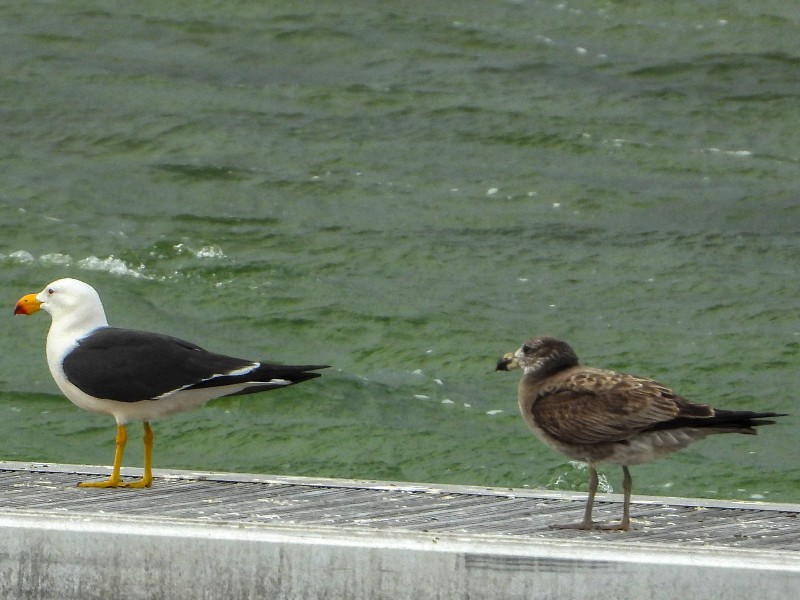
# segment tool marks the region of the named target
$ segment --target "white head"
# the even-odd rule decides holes
[[[70,278],[63,278],[48,284],[41,292],[24,296],[16,303],[15,314],[21,314],[30,315],[42,309],[51,315],[53,322],[70,329],[76,327],[86,330],[107,324],[104,310],[98,294],[94,288],[84,282]]]

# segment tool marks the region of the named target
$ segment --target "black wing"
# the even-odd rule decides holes
[[[237,393],[251,393],[289,385],[321,375],[308,372],[325,366],[285,366],[264,364],[209,352],[194,344],[174,337],[154,333],[108,327],[102,327],[80,340],[77,347],[65,357],[62,366],[69,381],[84,392],[95,397],[125,402],[155,399],[178,390],[204,388],[250,382],[261,383]]]

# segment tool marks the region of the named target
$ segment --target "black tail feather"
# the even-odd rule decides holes
[[[322,375],[313,371],[329,368],[329,365],[282,365],[262,363],[258,369],[248,376],[249,379],[254,380],[262,378],[273,379],[271,378],[284,379],[297,383],[320,376]]]
[[[257,369],[238,374],[221,376],[216,377],[211,380],[203,381],[191,387],[197,389],[246,383],[250,386],[241,390],[226,395],[230,396],[251,394],[286,387],[322,376],[321,374],[313,371],[330,367],[326,365],[281,365],[265,363],[261,363]]]
[[[707,417],[681,416],[654,425],[647,429],[652,431],[685,428],[706,428],[717,429],[748,434],[754,434],[757,432],[753,428],[758,426],[775,424],[777,422],[771,418],[788,416],[784,413],[744,411],[737,411],[718,409],[714,409],[713,414]]]

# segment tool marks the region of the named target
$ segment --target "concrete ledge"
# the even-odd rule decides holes
[[[77,492],[87,505],[80,510],[60,508],[43,509],[30,505],[11,509],[0,500],[0,598],[79,599],[274,598],[399,599],[458,598],[659,599],[694,598],[712,599],[793,598],[800,587],[800,553],[782,550],[694,546],[607,533],[575,536],[569,539],[549,539],[541,536],[447,531],[417,531],[393,526],[382,528],[302,523],[300,518],[284,526],[255,521],[253,516],[236,520],[161,517],[165,497],[138,490],[94,490]],[[71,473],[68,467],[59,471],[11,472],[19,489],[51,497],[72,496],[77,490],[63,486],[55,476]],[[380,482],[340,482],[335,492],[346,499],[348,486],[375,485],[378,493],[421,494],[421,486]],[[235,486],[253,481],[237,474],[207,474],[233,487],[231,494],[251,493]],[[262,476],[263,480],[278,481],[283,493],[291,480],[308,488],[308,479]],[[468,499],[477,491],[447,485],[456,500]],[[339,480],[324,480],[327,484],[313,493],[320,497]],[[134,502],[144,507],[148,514],[128,515]],[[200,486],[218,486],[218,481],[203,481]],[[495,519],[489,509],[485,519]]]
[[[754,594],[768,598],[792,598],[800,587],[800,558],[768,552],[646,547],[621,548],[610,544],[582,544],[538,540],[534,543],[475,536],[434,535],[312,528],[247,527],[166,520],[0,514],[0,595],[5,598],[101,599],[256,598],[418,599],[423,598],[666,598],[752,598]]]

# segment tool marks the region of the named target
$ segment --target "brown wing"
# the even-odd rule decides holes
[[[573,444],[590,444],[620,441],[630,438],[640,431],[683,415],[698,417],[713,416],[713,409],[709,406],[693,404],[676,395],[672,390],[652,380],[610,371],[582,368],[562,378],[557,378],[541,387],[532,408],[532,415],[538,426],[551,436],[563,442]]]

